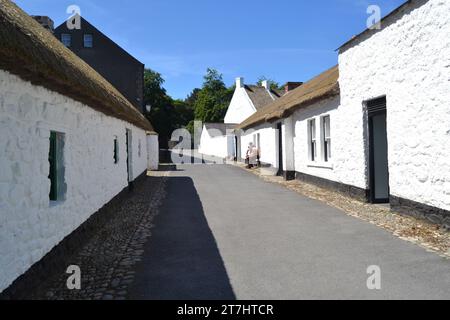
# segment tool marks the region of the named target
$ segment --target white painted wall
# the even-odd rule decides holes
[[[354,169],[354,174],[348,177],[347,181],[356,185],[363,185],[361,177],[365,168],[361,151],[363,143],[363,101],[383,95],[387,95],[387,123],[391,195],[400,197],[445,209],[450,211],[450,110],[449,104],[450,98],[450,20],[448,16],[450,9],[450,1],[430,0],[420,6],[416,5],[412,11],[408,11],[399,19],[390,18],[384,25],[384,29],[368,38],[361,39],[339,56],[342,103],[347,115],[346,122],[342,126],[348,127],[342,139],[354,147],[345,158],[341,158],[343,170],[350,172]]]
[[[239,124],[248,118],[256,112],[256,110],[244,87],[241,88],[237,87],[234,93],[228,109],[225,117],[224,122],[228,124]]]
[[[204,126],[202,132],[198,152],[205,155],[218,157],[223,159],[227,158],[228,154],[228,141],[227,136],[212,136],[212,131],[215,129],[211,129],[211,131],[206,130],[206,126]]]
[[[159,166],[159,144],[158,135],[152,135],[147,135],[147,146],[148,154],[147,152],[148,160],[148,170],[158,170]]]
[[[295,128],[294,145],[294,153],[295,171],[347,184],[359,180],[363,184],[355,185],[365,189],[365,178],[364,174],[357,179],[353,178],[360,161],[354,161],[347,157],[353,153],[364,156],[364,149],[355,150],[360,143],[357,136],[352,142],[348,143],[347,138],[353,128],[347,128],[345,124],[347,115],[345,108],[340,108],[340,101],[339,96],[331,99],[321,101],[306,108],[298,110],[291,116]],[[321,128],[321,118],[326,115],[330,115],[331,137],[331,159],[327,162],[324,161],[323,150],[323,142]],[[316,123],[317,151],[317,158],[314,162],[310,160],[309,146],[308,123],[310,119],[315,119]],[[354,164],[354,169],[348,170],[352,161]]]
[[[274,124],[266,123],[247,130],[241,133],[241,155],[244,159],[250,142],[254,143],[256,146],[256,137],[259,132],[260,135],[260,140],[261,144],[260,148],[261,156],[260,161],[266,164],[270,164],[273,168],[278,168],[277,138],[276,129],[276,125]]]
[[[131,129],[133,137],[133,178],[147,170],[147,147],[145,131],[121,120],[107,116],[71,99],[41,87],[36,86],[4,71],[0,71],[0,162],[0,292],[7,287],[33,264],[39,260],[56,245],[127,186],[125,134],[126,128]],[[66,201],[55,204],[49,201],[50,179],[48,179],[49,171],[49,138],[51,130],[65,133],[65,181],[67,185]],[[113,164],[114,136],[118,136],[119,146],[119,164]]]

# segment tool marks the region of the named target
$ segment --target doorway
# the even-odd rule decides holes
[[[278,136],[278,171],[277,175],[281,176],[284,175],[283,159],[283,155],[282,130],[282,124],[280,123],[278,123],[276,132]]]
[[[369,138],[369,177],[370,199],[372,203],[389,203],[390,192],[389,179],[388,154],[387,123],[386,101],[386,97],[375,99],[367,102]]]

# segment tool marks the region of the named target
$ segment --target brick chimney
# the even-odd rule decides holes
[[[285,93],[287,93],[301,86],[302,84],[303,86],[303,82],[287,82],[285,85]]]
[[[54,32],[54,23],[52,19],[50,17],[46,16],[32,16],[35,20],[41,24],[44,28],[48,30],[52,33]]]
[[[239,77],[237,78],[236,79],[236,88],[243,88],[244,86],[244,79],[243,77]]]

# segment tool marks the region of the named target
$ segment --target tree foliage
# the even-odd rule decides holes
[[[202,88],[197,93],[194,105],[195,115],[196,120],[204,122],[221,122],[223,121],[232,96],[233,92],[230,88],[227,88],[223,80],[223,76],[215,69],[208,68],[205,76],[204,77],[204,82]]]
[[[185,100],[173,100],[167,93],[163,86],[164,80],[160,73],[146,68],[144,75],[144,103],[151,106],[151,111],[145,115],[151,121],[155,129],[159,133],[160,139],[160,144],[162,148],[167,147],[173,131],[176,129],[186,127],[192,134],[194,127],[194,119],[203,122],[223,122],[228,107],[234,91],[233,87],[227,88],[223,80],[223,76],[215,69],[208,68],[204,78],[202,88],[195,88]]]
[[[160,138],[160,143],[163,148],[167,147],[173,131],[176,129],[186,126],[194,117],[194,113],[193,106],[182,100],[174,100],[169,96],[167,94],[163,86],[164,80],[160,73],[154,71],[147,68],[144,73],[144,101],[145,105],[149,105],[151,109],[150,113],[145,114],[151,122],[158,133]]]

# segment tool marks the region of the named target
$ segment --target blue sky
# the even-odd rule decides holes
[[[78,5],[84,17],[148,67],[162,73],[166,81],[165,86],[169,94],[175,98],[185,98],[193,88],[201,86],[206,68],[213,67],[221,72],[227,85],[232,85],[236,76],[243,76],[246,83],[254,83],[262,75],[281,83],[292,81],[305,81],[337,63],[337,56],[335,49],[365,28],[368,16],[366,12],[368,5],[375,4],[380,6],[383,16],[402,4],[406,0],[286,0],[282,1],[250,0],[229,0],[225,1],[203,0],[135,0],[131,1],[115,0],[16,0],[17,4],[29,14],[48,15],[59,25],[67,18],[66,8],[72,4]]]

